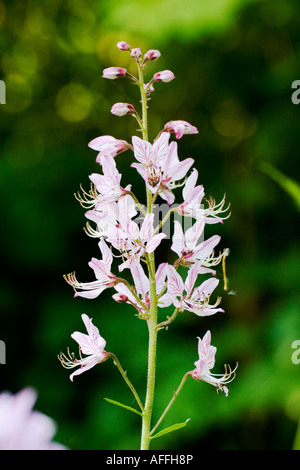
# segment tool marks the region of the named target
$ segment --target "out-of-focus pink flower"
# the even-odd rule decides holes
[[[200,381],[204,381],[216,387],[218,392],[224,392],[227,397],[228,395],[228,388],[225,386],[235,378],[235,372],[236,368],[232,371],[229,367],[225,366],[225,374],[213,374],[209,371],[214,367],[215,361],[215,356],[217,348],[211,345],[211,334],[208,330],[201,340],[198,336],[198,348],[199,360],[195,362],[196,369],[192,373],[192,377],[196,380]]]
[[[149,50],[145,53],[144,58],[145,62],[147,60],[152,61],[158,59],[161,55],[160,51],[158,50]]]
[[[216,308],[221,299],[219,297],[214,305],[209,305],[209,300],[212,293],[219,283],[219,280],[215,278],[210,278],[205,281],[198,287],[194,287],[199,271],[199,264],[197,261],[189,270],[185,281],[184,283],[181,277],[172,265],[168,265],[168,280],[167,293],[160,298],[160,302],[166,306],[172,304],[181,311],[187,310],[194,313],[199,316],[207,316],[212,315],[218,312],[224,312],[224,310],[220,308]]]
[[[95,258],[92,258],[88,265],[93,269],[96,279],[96,280],[91,282],[85,283],[78,282],[74,272],[64,276],[65,281],[72,286],[75,291],[74,297],[78,296],[90,299],[93,299],[97,297],[107,288],[115,286],[117,282],[117,279],[115,275],[111,273],[111,266],[113,261],[113,257],[111,251],[108,247],[105,241],[102,238],[99,243],[99,247],[102,254],[102,261]]]
[[[158,72],[154,75],[153,80],[156,81],[169,82],[175,78],[174,73],[169,70],[163,70],[165,71]]]
[[[111,111],[111,113],[115,115],[120,117],[124,116],[128,114],[133,114],[135,113],[135,109],[134,106],[128,103],[116,103],[112,106]]]
[[[125,68],[119,67],[110,67],[103,70],[103,74],[102,77],[108,79],[115,79],[125,77],[127,73],[127,71]]]
[[[96,365],[103,362],[108,358],[108,354],[104,349],[106,345],[106,341],[101,336],[97,327],[93,325],[92,320],[85,313],[81,317],[85,325],[88,335],[77,331],[70,335],[79,344],[80,360],[76,359],[73,354],[68,353],[68,357],[62,353],[59,355],[59,359],[62,365],[66,368],[72,368],[80,366],[81,367],[70,375],[70,380],[73,381],[73,376],[79,375],[95,366]],[[88,357],[81,357],[83,353]]]
[[[33,407],[36,401],[37,396],[36,391],[31,388],[26,388],[14,395],[8,392],[2,392],[0,395],[0,450],[62,450],[67,449],[62,445],[52,441],[56,431],[56,427],[52,419],[45,415],[37,411],[33,411]]]
[[[207,240],[203,241],[197,246],[197,242],[202,235],[204,230],[205,224],[204,220],[200,220],[198,221],[184,233],[181,224],[175,220],[174,223],[174,230],[171,249],[173,251],[179,256],[179,263],[188,266],[195,262],[200,261],[199,274],[204,274],[209,272],[215,275],[215,271],[208,267],[217,264],[222,260],[222,255],[216,258],[212,256],[214,248],[220,241],[221,237],[217,235],[214,235]]]
[[[117,44],[117,46],[120,50],[125,51],[131,50],[130,49],[130,45],[124,41],[119,41]]]
[[[176,121],[171,121],[165,124],[164,128],[164,132],[165,131],[172,133],[176,133],[175,134],[176,139],[180,139],[183,135],[188,134],[196,134],[199,132],[198,129],[187,122],[182,120],[174,120]]]
[[[110,155],[113,157],[127,150],[130,146],[130,144],[124,140],[117,139],[113,137],[108,135],[104,135],[96,138],[89,142],[88,146],[92,149],[98,151],[99,153],[95,161],[102,164],[102,160],[104,156]]]

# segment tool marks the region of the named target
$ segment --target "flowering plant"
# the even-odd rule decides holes
[[[89,176],[92,184],[89,192],[83,191],[75,196],[86,210],[87,222],[86,231],[88,235],[100,239],[99,243],[102,259],[92,258],[89,264],[95,275],[95,280],[87,283],[79,282],[74,273],[65,276],[66,281],[74,288],[75,295],[91,299],[98,297],[106,288],[113,288],[115,292],[112,296],[115,301],[132,305],[137,313],[137,317],[146,323],[149,335],[146,396],[143,403],[114,353],[105,351],[106,341],[101,337],[98,329],[86,314],[81,315],[88,334],[76,332],[71,336],[79,344],[80,358],[76,359],[75,354],[60,354],[59,358],[63,366],[70,368],[79,367],[71,374],[70,380],[111,357],[135,397],[139,410],[112,400],[108,401],[137,413],[142,417],[141,450],[147,450],[152,439],[185,426],[187,422],[177,424],[155,433],[178,395],[188,377],[211,384],[228,396],[227,384],[235,377],[235,371],[226,366],[224,375],[215,375],[210,372],[214,365],[216,349],[211,343],[210,330],[198,342],[199,359],[195,363],[196,369],[186,372],[170,402],[155,425],[151,422],[154,399],[157,342],[158,332],[171,324],[180,313],[186,310],[200,316],[212,315],[225,310],[219,307],[221,299],[210,300],[219,282],[214,267],[221,261],[224,265],[227,249],[215,256],[214,250],[221,238],[217,234],[207,240],[203,238],[205,224],[218,224],[228,217],[228,209],[225,205],[225,197],[218,205],[212,198],[204,204],[204,187],[197,184],[198,173],[195,168],[189,173],[194,162],[191,157],[180,162],[178,155],[178,146],[176,141],[169,142],[172,133],[177,141],[187,134],[198,134],[197,128],[182,119],[167,122],[151,144],[148,138],[147,104],[157,82],[169,82],[175,78],[173,72],[165,70],[156,73],[147,84],[144,79],[144,68],[147,62],[160,58],[160,51],[150,50],[143,55],[139,48],[132,48],[124,41],[117,43],[119,50],[129,52],[137,66],[138,76],[134,76],[122,67],[108,67],[103,72],[103,77],[109,79],[128,78],[139,87],[142,107],[141,116],[131,103],[115,103],[111,109],[112,114],[120,117],[129,115],[135,118],[142,136],[133,136],[131,143],[106,135],[95,138],[89,143],[89,147],[97,151],[96,161],[101,166],[102,174],[95,173]],[[130,149],[134,152],[135,163],[130,164],[145,181],[146,205],[132,191],[131,185],[121,187],[121,176],[116,165],[118,155]],[[172,238],[171,250],[178,256],[173,265],[163,262],[157,265],[154,253],[164,239]],[[170,306],[174,308],[173,314],[158,322],[158,310]],[[111,273],[113,258],[116,254],[123,260],[118,267],[119,274]],[[156,221],[155,203],[159,197],[164,202],[160,207],[161,219]],[[174,189],[182,186],[182,200],[176,206]],[[125,269],[130,271],[132,283],[119,276]],[[168,224],[174,214],[174,228],[172,237]],[[186,271],[184,282],[179,273],[180,266]],[[198,284],[198,275],[209,275],[206,279]],[[189,227],[183,230],[183,223]]]

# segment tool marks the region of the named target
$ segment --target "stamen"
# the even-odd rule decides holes
[[[76,199],[80,204],[80,205],[86,209],[93,208],[97,202],[98,194],[95,185],[91,184],[91,188],[89,192],[86,192],[82,187],[80,184],[80,188],[82,192],[82,196],[79,191],[78,193],[74,193],[74,195]]]

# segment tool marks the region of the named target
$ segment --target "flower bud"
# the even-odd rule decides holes
[[[135,113],[135,109],[134,106],[128,103],[116,103],[112,106],[111,111],[111,113],[115,115],[120,117],[124,116],[128,114],[133,114]]]
[[[147,90],[147,93],[152,93],[154,90],[154,88],[152,84],[150,83],[148,84],[144,84],[144,89]]]
[[[130,45],[124,41],[121,41],[117,43],[117,47],[121,50],[126,51],[130,50]]]
[[[156,50],[150,50],[146,52],[144,56],[144,60],[148,60],[152,61],[158,59],[161,55],[160,51]]]
[[[153,79],[154,81],[158,81],[169,82],[175,78],[174,73],[168,70],[164,70],[164,71],[159,72],[154,75]]]
[[[122,77],[125,77],[127,73],[127,71],[125,68],[117,67],[110,67],[103,70],[103,74],[102,77],[105,78],[110,79],[114,79]]]
[[[126,295],[118,293],[114,294],[113,293],[112,297],[116,302],[121,303],[126,302],[128,301],[128,297]]]
[[[135,48],[131,50],[131,54],[130,55],[135,58],[137,58],[141,57],[142,53],[141,54],[141,49],[139,48]]]
[[[198,133],[198,129],[194,126],[187,122],[182,120],[176,120],[174,121],[169,121],[169,122],[165,124],[164,131],[166,131],[170,133],[175,133],[175,135],[176,139],[180,139],[183,135],[188,134],[196,134]]]

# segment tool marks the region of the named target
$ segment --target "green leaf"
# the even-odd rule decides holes
[[[185,427],[187,423],[190,419],[190,418],[185,421],[186,422],[181,423],[177,423],[171,426],[164,429],[153,436],[149,437],[152,439],[163,436],[164,435],[168,433],[172,432],[181,428]]]
[[[260,170],[270,177],[274,181],[279,184],[280,187],[289,194],[289,195],[295,202],[299,210],[300,208],[300,184],[294,180],[290,178],[285,175],[280,171],[269,163],[262,160],[259,165]]]
[[[104,398],[104,400],[106,400],[108,402],[121,407],[133,412],[141,416],[142,416],[142,413],[139,411],[133,408],[116,401],[108,398]]]

